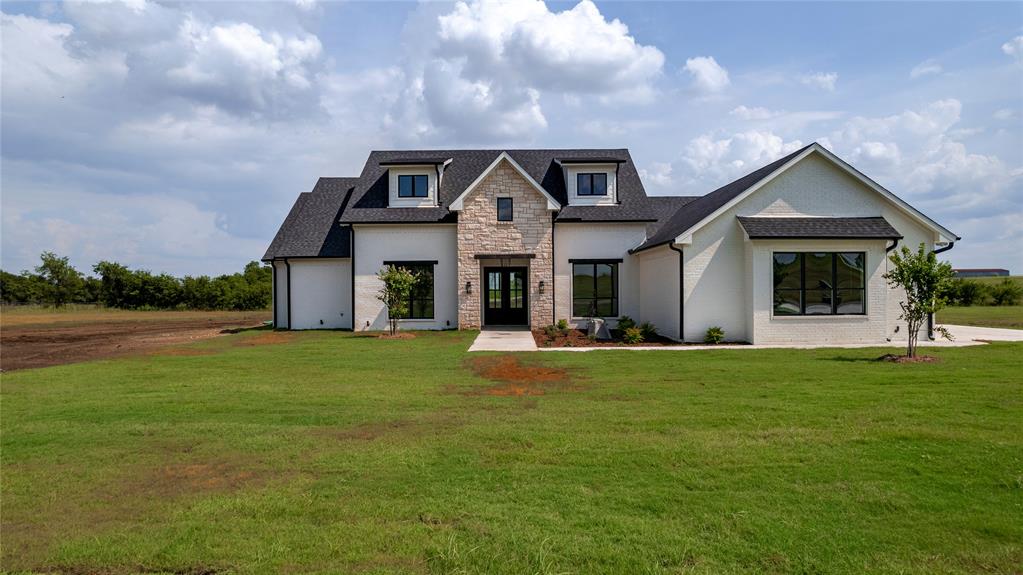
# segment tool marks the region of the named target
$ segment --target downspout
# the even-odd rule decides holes
[[[289,258],[284,258],[284,262],[286,267],[286,275],[287,307],[286,305],[287,315],[288,330],[292,330],[291,297],[290,266]]]
[[[679,255],[679,341],[685,344],[684,339],[684,258],[682,248],[676,246],[675,242],[670,242],[666,245],[673,251],[676,251]]]
[[[928,339],[933,341],[935,339],[934,334],[934,313],[928,315]],[[936,255],[942,253],[951,249],[954,247],[955,242],[951,240],[946,246],[933,250],[933,253]]]
[[[354,224],[349,226],[350,232],[350,258],[351,296],[351,309],[352,331],[354,332],[356,329],[355,304],[356,300],[355,293],[355,245],[354,240],[355,236],[354,231]]]
[[[552,311],[552,325],[557,325],[557,317],[555,283],[555,269],[556,265],[555,250],[555,232],[554,230],[557,213],[552,213],[552,235],[551,256],[552,264],[551,287]]]

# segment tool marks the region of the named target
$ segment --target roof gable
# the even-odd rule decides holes
[[[684,206],[664,226],[639,246],[633,249],[633,253],[671,242],[684,243],[698,230],[767,184],[811,154],[818,154],[874,192],[878,193],[923,225],[951,242],[960,238],[935,222],[839,158],[819,144],[814,142],[716,190]]]
[[[561,208],[561,204],[549,193],[527,172],[506,152],[502,152],[499,156],[458,196],[449,204],[450,211],[461,211],[463,207],[463,202],[486,178],[491,173],[500,165],[502,161],[507,161],[511,167],[515,170],[538,192],[546,198],[548,210],[557,210]]]

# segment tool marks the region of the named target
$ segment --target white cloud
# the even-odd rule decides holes
[[[1014,110],[1007,108],[997,110],[993,115],[993,118],[997,120],[1004,121],[1013,119],[1015,116]]]
[[[649,102],[655,92],[654,82],[662,73],[664,56],[657,48],[636,43],[625,24],[616,19],[608,21],[590,0],[584,0],[569,10],[553,12],[540,0],[519,2],[458,2],[450,12],[438,15],[434,22],[425,22],[426,34],[409,43],[417,52],[408,56],[405,69],[407,97],[397,112],[404,121],[419,127],[418,135],[450,140],[453,136],[478,141],[529,139],[548,126],[541,104],[543,94],[560,94],[581,105],[583,97],[593,97],[599,102]],[[424,34],[419,28],[413,33]]]
[[[717,93],[728,87],[730,83],[729,75],[726,69],[719,65],[713,57],[705,57],[701,56],[687,59],[684,70],[692,76],[694,86],[700,91],[708,94]]]
[[[777,117],[785,113],[781,111],[775,111],[762,107],[749,107],[741,105],[730,111],[731,115],[742,120],[766,120]]]
[[[940,74],[943,70],[942,66],[932,58],[917,65],[910,71],[909,75],[912,80],[923,76],[935,74]]]
[[[1004,43],[1001,47],[1003,53],[1013,58],[1018,62],[1023,62],[1023,35],[1015,37]]]
[[[771,131],[750,130],[723,137],[718,137],[712,134],[704,134],[689,141],[675,165],[682,181],[682,188],[679,193],[695,195],[702,195],[732,180],[802,147],[803,143],[799,139],[788,141]]]
[[[665,162],[652,162],[648,168],[639,169],[639,174],[642,180],[646,185],[658,188],[665,188],[669,186],[673,183],[672,172],[673,174],[673,167],[671,163]]]
[[[816,72],[800,76],[800,82],[807,86],[831,92],[835,91],[838,74],[834,72],[826,73],[820,72]]]

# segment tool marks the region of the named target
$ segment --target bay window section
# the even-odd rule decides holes
[[[572,317],[597,317],[612,318],[618,316],[617,270],[618,262],[588,262],[584,263],[573,263]]]
[[[773,256],[773,307],[775,316],[818,315],[865,315],[865,252],[775,252]]]

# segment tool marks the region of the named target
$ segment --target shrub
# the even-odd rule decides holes
[[[993,304],[998,306],[1007,305],[1017,305],[1023,295],[1023,286],[1008,278],[1001,281],[990,288],[990,294]]]
[[[960,278],[957,278],[953,280],[949,289],[948,299],[956,305],[965,306],[971,306],[975,304],[980,304],[985,298],[987,288],[981,283]]]
[[[708,328],[705,334],[704,341],[705,343],[714,344],[720,344],[724,339],[725,334],[723,329],[718,326],[713,326]]]
[[[567,335],[569,331],[569,325],[567,319],[560,319],[557,323],[557,330],[563,335]]]
[[[559,329],[555,325],[551,324],[544,327],[543,330],[544,334],[549,338],[553,339],[557,337],[561,333]]]
[[[656,328],[652,323],[648,322],[644,322],[638,326],[644,341],[649,341],[655,338],[658,334]]]
[[[645,340],[642,329],[638,327],[631,327],[623,331],[622,340],[624,343],[633,344],[641,343]]]
[[[631,328],[636,327],[636,323],[630,316],[624,315],[618,319],[616,330],[617,329],[623,332]]]

